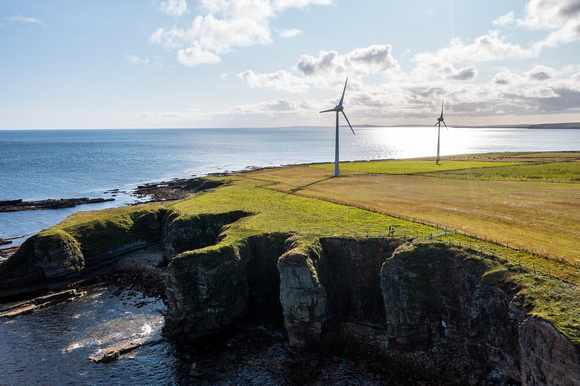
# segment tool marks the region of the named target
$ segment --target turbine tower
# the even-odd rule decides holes
[[[338,104],[332,109],[321,111],[319,113],[332,112],[336,112],[336,121],[335,144],[335,167],[334,176],[338,178],[340,174],[339,165],[339,112],[341,112],[346,120],[354,135],[355,133],[343,109],[343,102],[346,88],[348,80],[348,77],[347,77],[343,91],[342,96]]]
[[[437,119],[437,123],[433,126],[438,126],[438,130],[437,149],[437,153],[436,162],[437,166],[439,164],[440,156],[440,126],[442,122],[448,130],[448,128],[444,121],[443,113],[444,101],[442,101],[442,105],[441,114],[439,118]]]

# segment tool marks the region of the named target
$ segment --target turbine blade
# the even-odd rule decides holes
[[[343,110],[342,113],[353,133],[353,135],[356,135],[346,115]]]
[[[444,121],[442,121],[445,126],[447,129],[449,131],[447,126]]]
[[[434,127],[438,125],[440,123],[438,122],[433,125]]]
[[[338,104],[338,106],[342,106],[344,97],[347,84],[348,80],[348,78],[347,76],[345,83],[345,84],[341,98]]]
[[[442,105],[441,116],[443,116],[444,105],[444,101],[442,101]]]
[[[318,113],[322,113],[336,111],[336,109],[330,109],[328,110],[321,111]]]

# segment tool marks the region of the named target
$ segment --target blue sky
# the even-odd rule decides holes
[[[438,117],[441,101],[445,100],[447,125],[515,124],[580,121],[580,0],[418,0],[397,2],[372,0],[125,0],[121,1],[71,0],[4,0],[0,1],[0,129],[43,128],[268,127],[301,125],[332,126],[332,117],[317,112],[331,108],[338,102],[347,75],[349,79],[344,106],[353,125],[431,124]]]

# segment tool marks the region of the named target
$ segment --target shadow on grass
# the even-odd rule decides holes
[[[292,189],[289,190],[290,193],[295,193],[303,189],[321,182],[334,178],[334,176],[326,178],[325,178],[299,187]]]

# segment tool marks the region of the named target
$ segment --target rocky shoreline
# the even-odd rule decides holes
[[[175,179],[168,181],[150,183],[138,186],[130,195],[140,198],[145,198],[147,202],[156,202],[174,200],[184,199],[191,194],[204,190],[213,188],[222,184],[218,181],[200,178],[189,178],[185,179]]]
[[[6,212],[30,210],[35,210],[58,209],[74,207],[80,205],[99,203],[116,200],[113,198],[95,198],[93,199],[84,197],[82,198],[50,199],[35,201],[24,201],[21,199],[0,201],[0,212]]]

